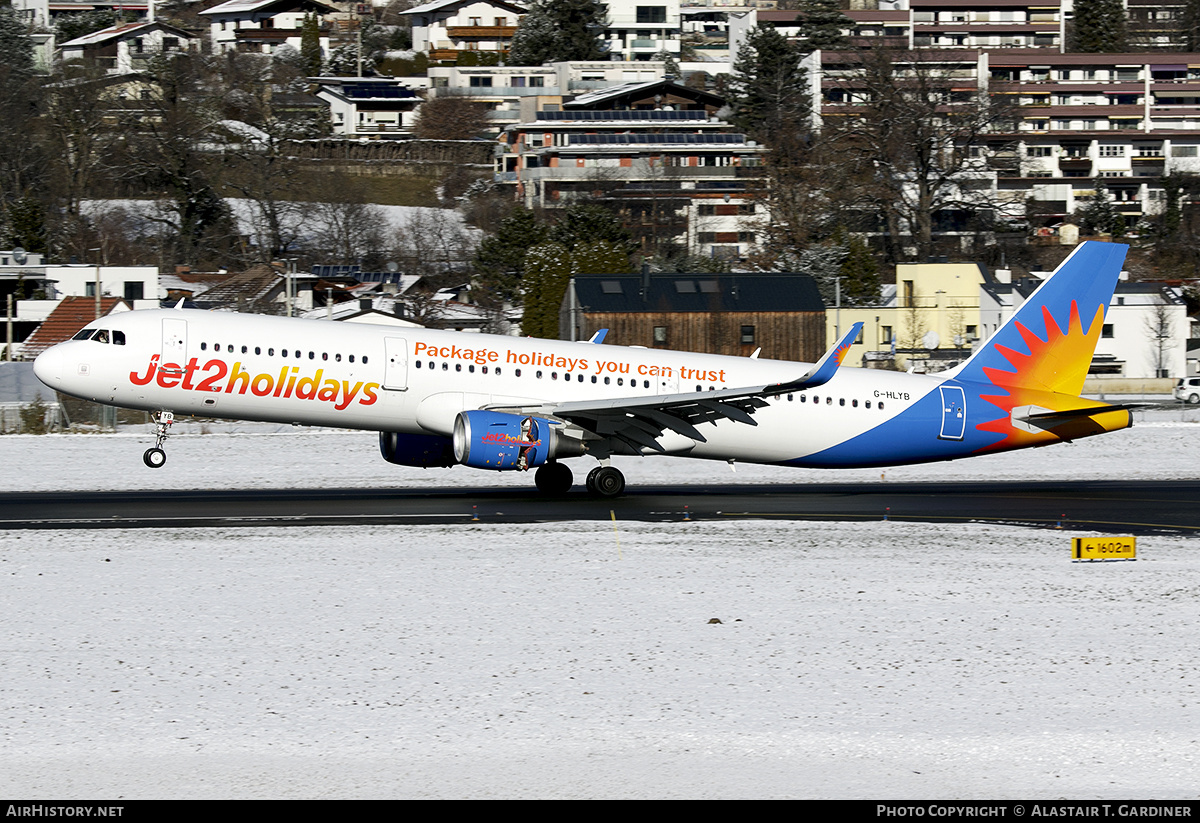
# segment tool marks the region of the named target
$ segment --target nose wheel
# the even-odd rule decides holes
[[[167,457],[163,446],[169,434],[170,427],[173,423],[173,415],[171,411],[162,410],[153,414],[155,425],[156,440],[155,446],[145,451],[143,457],[143,461],[148,468],[160,468],[165,464]]]

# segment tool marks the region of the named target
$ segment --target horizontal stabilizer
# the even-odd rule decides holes
[[[1030,432],[1043,431],[1050,432],[1065,441],[1128,427],[1131,423],[1130,411],[1147,406],[1145,404],[1107,404],[1096,406],[1055,411],[1033,406],[1013,409],[1012,422],[1014,426]],[[1114,413],[1119,414],[1119,418],[1103,420],[1097,419]]]

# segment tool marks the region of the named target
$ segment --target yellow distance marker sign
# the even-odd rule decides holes
[[[1072,554],[1074,560],[1136,560],[1136,538],[1132,536],[1072,538]]]

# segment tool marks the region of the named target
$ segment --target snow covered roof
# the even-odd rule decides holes
[[[173,35],[190,40],[193,36],[185,31],[162,23],[154,22],[147,23],[121,23],[71,40],[61,44],[59,48],[77,48],[100,44],[113,40],[117,40],[150,30],[157,30],[170,31]]]
[[[583,93],[564,103],[564,108],[582,108],[593,107],[629,95],[647,94],[658,87],[660,93],[673,95],[715,106],[724,105],[725,101],[723,97],[701,90],[688,87],[667,79],[654,79],[656,80],[625,83]]]
[[[436,0],[399,12],[401,14],[407,15],[429,13],[462,5],[466,5],[479,0]],[[513,11],[519,14],[524,14],[528,9],[524,6],[500,0],[489,0],[491,5]]]
[[[336,12],[336,8],[314,0],[229,0],[199,13],[207,16],[250,14],[272,10],[277,13],[289,11],[318,10],[328,13]]]

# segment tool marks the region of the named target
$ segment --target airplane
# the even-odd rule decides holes
[[[587,492],[604,499],[622,494],[626,478],[610,461],[614,455],[660,455],[805,467],[878,467],[953,459],[1062,442],[1130,427],[1132,408],[1079,397],[1128,247],[1091,241],[1081,244],[968,360],[951,370],[930,375],[842,367],[842,360],[863,326],[857,322],[814,364],[600,344],[601,334],[584,343],[413,328],[399,328],[184,309],[141,310],[106,316],[41,354],[33,366],[39,379],[54,390],[86,400],[152,412],[156,441],[142,456],[147,467],[160,468],[166,461],[165,443],[176,414],[378,431],[381,456],[395,465],[429,468],[464,466],[493,471],[533,471],[536,488],[549,495],[566,494],[575,479],[565,460],[588,457],[598,461],[586,476]]]

